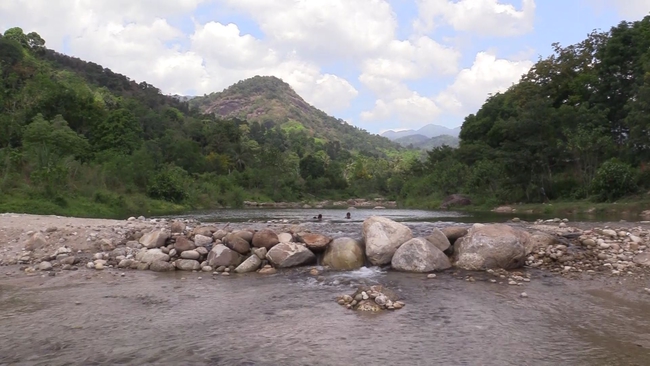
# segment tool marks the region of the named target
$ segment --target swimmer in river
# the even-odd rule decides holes
[[[319,216],[314,216],[313,219],[315,220],[322,221],[322,214],[317,215]]]
[[[350,212],[347,212],[346,217],[346,219],[351,219],[351,215]]]

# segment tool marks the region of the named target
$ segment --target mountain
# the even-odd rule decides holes
[[[208,209],[221,206],[241,206],[245,200],[261,202],[291,202],[359,198],[394,197],[399,186],[390,181],[407,171],[419,157],[417,151],[409,150],[383,137],[369,133],[330,116],[308,104],[285,83],[274,77],[257,77],[239,82],[222,92],[195,98],[179,95],[164,95],[158,88],[144,81],[138,82],[102,66],[47,49],[44,41],[35,31],[25,34],[21,28],[10,28],[0,35],[0,212],[7,212],[110,217],[149,216],[194,209]]]
[[[385,150],[401,149],[400,145],[392,142],[386,138],[375,134],[371,134],[340,119],[335,118],[309,104],[292,89],[289,84],[274,76],[256,76],[239,82],[222,91],[199,97],[194,98],[189,101],[191,106],[197,108],[201,113],[212,114],[221,118],[236,118],[252,122],[256,122],[271,127],[278,126],[288,132],[301,133],[324,143],[339,141],[342,148],[353,151],[362,151],[375,155],[382,155]]]
[[[416,134],[398,138],[392,141],[396,142],[405,147],[426,150],[430,150],[436,147],[439,147],[445,145],[455,148],[459,146],[459,139],[456,137],[448,135],[443,135],[432,137],[430,138],[424,135],[420,134]]]
[[[430,138],[438,136],[447,135],[455,137],[458,137],[461,127],[457,127],[452,129],[446,127],[433,124],[429,124],[424,126],[417,130],[412,130],[412,129],[400,131],[396,131],[390,130],[383,133],[380,135],[394,141],[395,140],[403,137],[415,135],[422,135],[426,137]]]

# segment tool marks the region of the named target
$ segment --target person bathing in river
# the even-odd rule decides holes
[[[319,216],[314,216],[313,219],[320,221],[322,221],[322,214],[317,215]]]
[[[347,219],[351,219],[351,215],[350,212],[347,212],[345,219],[346,218]]]

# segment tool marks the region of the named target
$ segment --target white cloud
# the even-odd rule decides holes
[[[373,110],[361,112],[361,119],[368,121],[381,121],[392,120],[400,123],[400,127],[411,126],[418,126],[433,122],[440,115],[441,110],[432,99],[420,95],[416,92],[412,92],[409,96],[393,99],[388,101],[381,99],[377,100]]]
[[[242,33],[237,25],[214,22],[196,24],[192,34],[186,34],[168,23],[167,18],[183,16],[189,18],[198,5],[209,0],[190,0],[168,1],[146,0],[136,1],[124,0],[106,1],[84,0],[73,1],[61,0],[2,0],[0,4],[0,30],[19,25],[27,32],[35,31],[41,34],[47,42],[48,47],[61,51],[66,37],[70,53],[76,57],[95,62],[139,81],[145,81],[158,87],[165,93],[182,94],[194,89],[198,94],[218,91],[240,80],[257,75],[273,75],[284,79],[310,103],[330,113],[344,109],[359,93],[350,83],[338,76],[321,72],[317,64],[305,61],[297,53],[279,50],[273,44]],[[351,42],[355,47],[368,39]],[[178,42],[185,42],[190,47],[179,47]],[[365,30],[371,32],[377,30],[371,27]],[[291,29],[285,27],[283,36]],[[304,39],[305,45],[312,40]],[[335,12],[330,17],[339,15]]]
[[[493,54],[482,52],[477,54],[473,64],[470,68],[462,70],[457,76],[454,83],[436,97],[435,101],[447,111],[462,115],[476,112],[485,101],[490,93],[502,92],[518,81],[532,66],[533,62],[528,60],[518,61],[497,58]]]
[[[288,82],[306,101],[331,114],[344,110],[360,93],[348,80],[326,68],[330,61],[341,61],[376,98],[375,106],[359,115],[363,121],[382,121],[414,127],[432,122],[443,113],[475,112],[488,94],[509,86],[531,65],[523,53],[516,59],[498,59],[490,53],[479,53],[472,67],[460,71],[461,54],[458,49],[466,47],[472,33],[506,36],[525,33],[532,28],[535,5],[534,0],[524,0],[522,9],[494,0],[416,0],[420,10],[418,28],[422,32],[397,39],[397,18],[387,0],[329,0],[326,6],[315,0],[138,0],[0,0],[0,30],[15,26],[40,33],[51,48],[62,51],[65,39],[70,54],[102,65],[138,81],[145,81],[158,87],[164,92],[183,94],[190,90],[200,94],[218,91],[240,80],[257,75],[274,75]],[[219,17],[201,25],[191,17],[198,6],[205,3],[219,4],[221,13],[226,12],[225,6],[250,17],[264,34],[261,38],[249,34],[237,24],[228,24]],[[439,88],[440,81],[455,76],[455,82],[434,97],[406,86],[409,81],[428,81]],[[450,42],[424,34],[445,23],[464,33],[452,35]],[[184,32],[173,20],[194,20],[194,28]]]
[[[329,0],[325,3],[320,1],[292,0],[219,0],[234,8],[245,12],[258,22],[261,29],[274,44],[284,49],[296,50],[303,56],[320,59],[329,58],[353,58],[378,51],[394,38],[397,25],[397,20],[388,2],[383,0]]]
[[[524,34],[533,30],[535,10],[536,6],[534,0],[523,0],[521,10],[517,10],[514,5],[501,3],[497,0],[461,0],[457,1],[447,0],[416,0],[419,11],[419,18],[415,24],[416,29],[424,32],[428,32],[441,25],[449,25],[458,31],[472,32],[479,35],[496,36],[512,36]]]

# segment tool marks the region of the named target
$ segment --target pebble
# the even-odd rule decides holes
[[[437,277],[437,275],[435,274],[431,274],[427,275],[428,280],[429,279],[433,279]]]
[[[528,298],[528,294],[526,292],[522,292],[520,295],[521,298]]]

